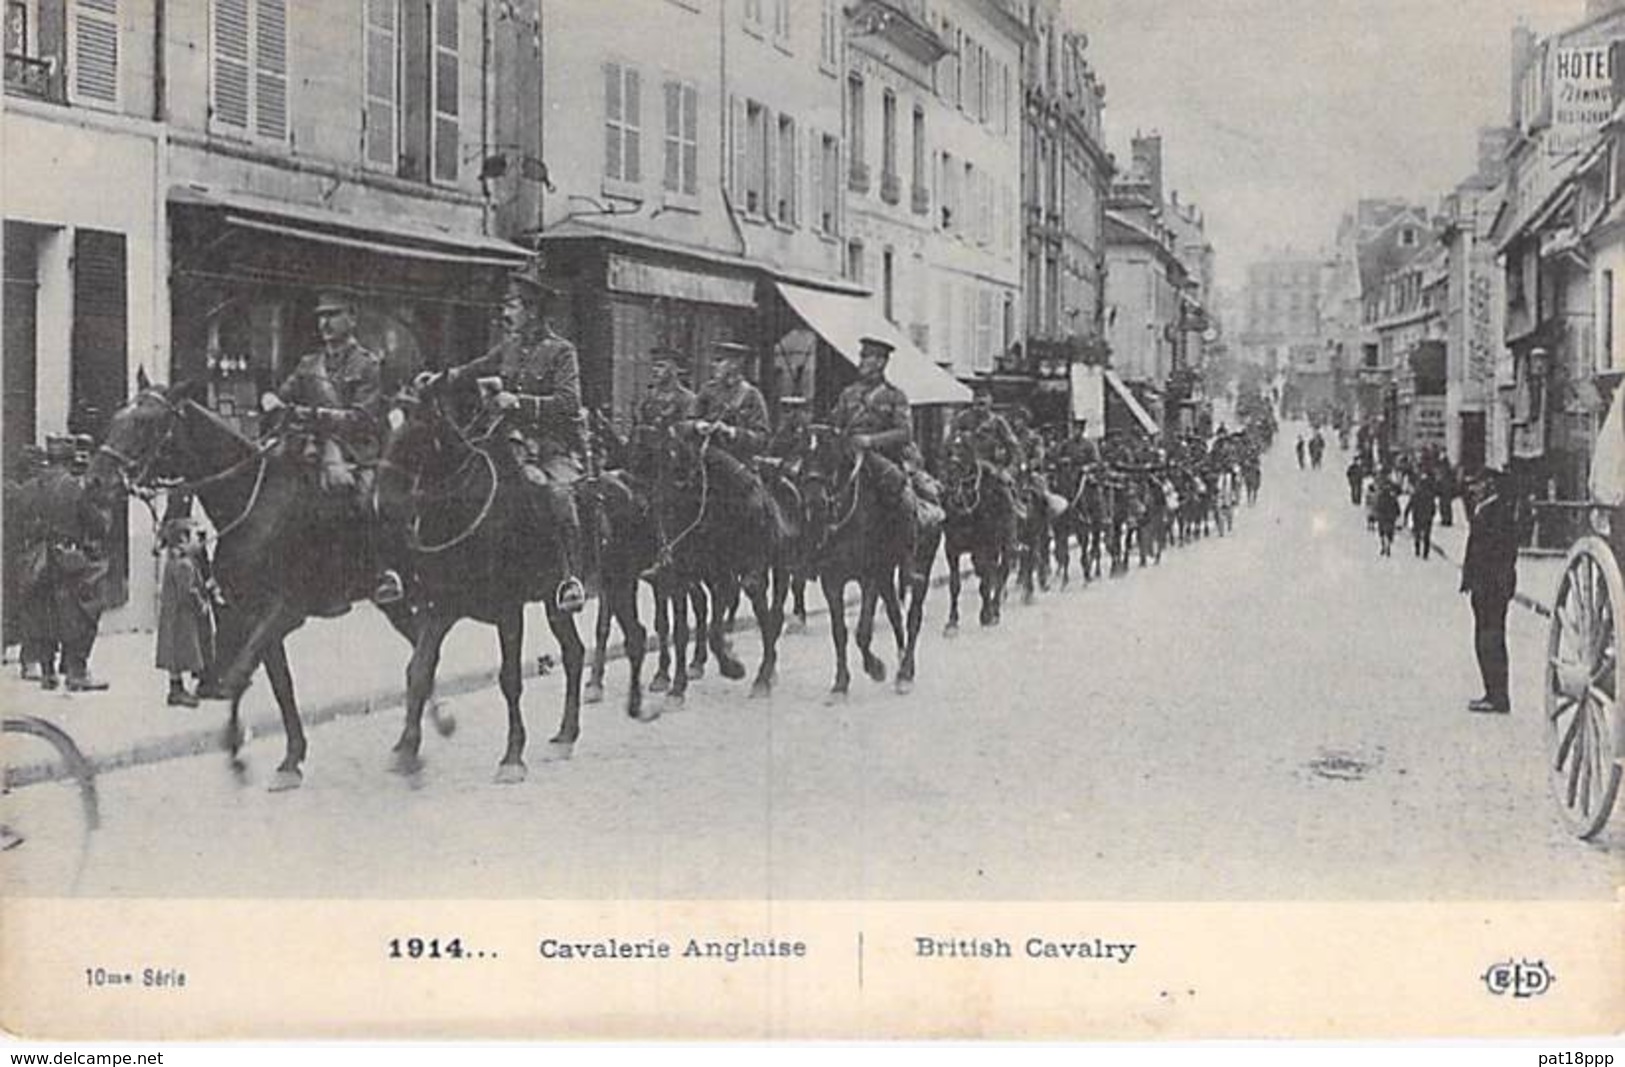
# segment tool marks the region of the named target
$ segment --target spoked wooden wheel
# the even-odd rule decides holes
[[[1625,588],[1618,561],[1605,540],[1587,536],[1571,550],[1554,600],[1545,676],[1549,782],[1567,824],[1583,840],[1599,834],[1609,820],[1620,789],[1625,736],[1619,690],[1619,667],[1625,635],[1619,615],[1625,608]]]

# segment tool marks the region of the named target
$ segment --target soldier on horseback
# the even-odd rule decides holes
[[[903,532],[902,541],[910,547],[903,568],[903,580],[910,584],[915,580],[914,565],[919,533],[918,500],[908,458],[913,442],[909,400],[903,392],[885,379],[885,370],[895,346],[877,337],[864,337],[860,343],[859,379],[842,391],[831,414],[831,422],[869,466],[882,503]]]
[[[1023,462],[1024,458],[1020,442],[1006,419],[993,409],[991,393],[985,386],[977,389],[972,406],[956,416],[951,428],[951,436],[969,444],[978,461],[990,467],[1007,487],[1012,487],[1012,470]]]
[[[373,469],[380,451],[379,416],[382,403],[382,357],[358,342],[354,303],[346,293],[324,289],[318,296],[315,315],[324,347],[304,355],[276,392],[265,394],[260,405],[293,445],[310,449],[317,466],[318,483],[324,493],[353,501],[363,517],[373,515],[371,496]],[[400,600],[404,591],[399,573],[392,569],[381,572],[371,597],[380,605]],[[343,581],[332,582],[336,611],[349,606]]]
[[[582,475],[582,411],[578,356],[574,345],[556,332],[549,320],[561,292],[542,277],[538,260],[511,274],[501,312],[505,335],[488,353],[440,375],[420,375],[419,385],[424,391],[439,387],[494,390],[487,402],[504,416],[504,426],[512,457],[523,479],[532,489],[535,509],[557,536],[564,577],[555,593],[555,605],[564,612],[580,612],[586,597],[579,573],[581,531],[573,488]]]
[[[680,374],[681,354],[675,347],[657,344],[651,351],[651,380],[635,411],[633,463],[638,475],[645,478],[659,478],[664,455],[664,443],[682,423],[695,417],[698,401],[696,394],[683,385]]]
[[[745,345],[722,341],[714,346],[712,377],[699,392],[695,417],[678,424],[684,433],[710,436],[710,444],[703,450],[708,473],[730,487],[737,499],[743,502],[747,522],[763,534],[787,532],[762,480],[750,464],[768,444],[771,436],[766,403],[759,389],[743,375],[743,364],[750,351]]]

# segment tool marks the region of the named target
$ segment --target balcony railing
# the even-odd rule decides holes
[[[4,59],[4,81],[6,91],[45,100],[57,99],[54,75],[55,65],[53,60],[35,58],[18,54],[6,53]]]

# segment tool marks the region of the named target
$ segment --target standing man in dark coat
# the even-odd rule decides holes
[[[1461,591],[1469,595],[1474,618],[1474,644],[1485,693],[1467,705],[1470,711],[1505,714],[1510,711],[1506,638],[1506,614],[1516,589],[1517,529],[1517,504],[1509,493],[1505,474],[1488,468],[1476,479],[1471,491],[1470,529],[1462,568]]]
[[[109,685],[89,675],[88,663],[98,632],[109,565],[104,551],[111,524],[110,513],[95,500],[82,478],[72,472],[76,446],[72,437],[54,436],[47,439],[47,468],[31,486],[28,502],[33,519],[25,552],[24,610],[30,614],[31,637],[39,657],[42,687],[53,690],[58,684],[56,669],[59,664],[70,692],[106,690]]]

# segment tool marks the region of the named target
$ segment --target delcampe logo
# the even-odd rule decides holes
[[[1515,962],[1509,959],[1492,965],[1481,977],[1490,993],[1499,996],[1510,994],[1516,998],[1526,998],[1545,994],[1556,980],[1542,959],[1532,962],[1527,959]]]

